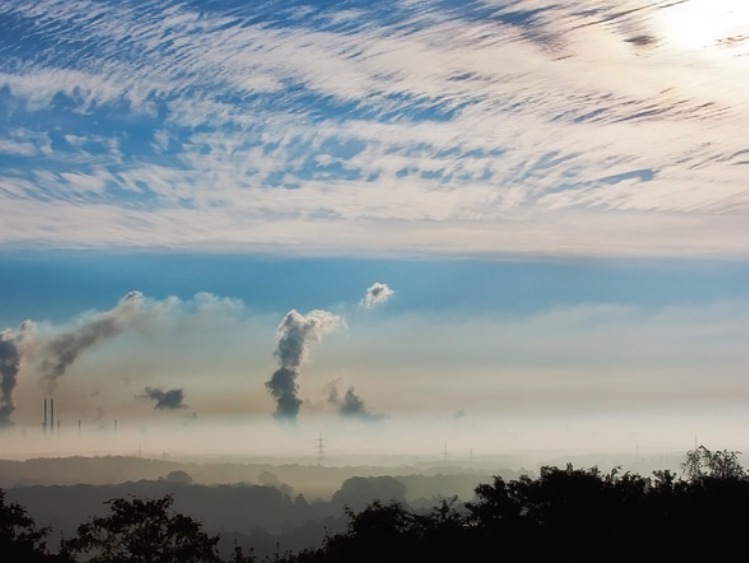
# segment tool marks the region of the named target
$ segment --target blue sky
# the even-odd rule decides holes
[[[5,434],[37,424],[39,399],[54,392],[75,418],[99,424],[116,416],[153,425],[229,419],[278,423],[266,384],[278,366],[279,324],[288,312],[326,311],[335,318],[324,330],[309,317],[304,361],[296,368],[300,428],[350,429],[342,399],[350,388],[362,402],[357,424],[383,435],[417,419],[426,428],[438,423],[465,443],[470,420],[516,445],[555,443],[584,450],[613,442],[626,449],[650,441],[655,446],[691,447],[694,433],[739,439],[749,420],[735,421],[749,395],[746,313],[749,309],[749,162],[747,81],[749,8],[737,0],[554,2],[539,0],[444,2],[86,2],[13,0],[0,5],[0,319],[6,358],[20,358],[3,400],[13,426]],[[86,345],[51,386],[49,356],[59,339],[105,325],[114,331]],[[183,390],[184,408],[155,408],[144,389]],[[370,310],[359,303],[374,282],[386,283],[395,293]],[[609,425],[609,438],[586,434],[596,424]],[[480,435],[474,447],[487,447],[493,437]],[[196,356],[220,358],[210,367]]]
[[[749,266],[741,261],[632,260],[470,259],[427,257],[420,259],[392,259],[311,257],[307,258],[246,254],[169,253],[83,252],[66,250],[57,252],[19,252],[3,254],[0,267],[5,302],[0,316],[3,326],[14,326],[29,318],[63,323],[86,309],[108,310],[126,292],[137,289],[158,300],[173,296],[187,300],[201,291],[241,299],[259,313],[280,313],[291,309],[333,308],[360,300],[362,290],[380,277],[398,289],[398,298],[388,310],[452,314],[497,314],[515,318],[559,306],[571,306],[581,303],[615,303],[647,309],[676,305],[694,306],[723,301],[743,301],[749,299]]]

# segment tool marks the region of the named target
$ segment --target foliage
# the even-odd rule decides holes
[[[211,537],[204,532],[200,523],[185,515],[168,513],[174,499],[169,494],[159,499],[142,500],[135,498],[124,499],[120,498],[107,501],[111,512],[105,516],[98,516],[79,526],[76,537],[62,541],[62,552],[67,555],[83,555],[91,557],[88,561],[112,563],[181,563],[218,562],[217,547],[219,536]]]
[[[682,464],[682,469],[687,478],[694,481],[710,477],[714,477],[720,479],[738,479],[746,477],[746,473],[739,461],[738,457],[742,452],[725,450],[719,451],[712,451],[708,449],[703,445],[687,452],[685,461]]]
[[[256,563],[256,558],[252,552],[252,550],[249,554],[245,554],[242,548],[235,542],[232,557],[230,563]]]
[[[401,561],[468,561],[521,556],[530,560],[567,555],[583,561],[600,559],[614,548],[615,558],[693,558],[703,556],[716,558],[740,548],[749,522],[749,479],[735,451],[711,451],[703,446],[687,452],[681,478],[669,471],[656,471],[650,478],[616,469],[604,474],[597,467],[585,468],[543,466],[537,477],[525,476],[508,481],[496,475],[491,482],[477,485],[473,501],[463,504],[456,498],[440,500],[430,511],[414,511],[401,501],[373,501],[360,510],[345,507],[349,522],[346,532],[327,535],[322,545],[296,554],[276,552],[275,563],[317,563]],[[56,561],[68,563],[80,560],[96,562],[218,562],[217,547],[219,537],[206,535],[198,521],[169,511],[174,499],[170,496],[149,500],[119,498],[108,501],[109,513],[79,525],[76,537],[62,541],[60,555],[46,553],[47,529],[39,529],[18,503],[7,504],[0,488],[0,558],[4,561]],[[252,550],[246,555],[236,543],[231,562],[248,563],[258,561]]]
[[[585,561],[599,560],[614,548],[616,558],[641,558],[643,554],[664,558],[706,556],[717,557],[739,548],[749,521],[745,509],[749,504],[749,482],[731,452],[719,452],[709,457],[710,478],[683,481],[670,471],[657,471],[651,478],[615,469],[605,474],[596,468],[578,469],[569,464],[564,468],[543,466],[537,479],[527,476],[508,481],[496,475],[493,482],[477,485],[475,499],[458,510],[444,502],[426,514],[415,513],[401,503],[384,504],[376,501],[360,512],[349,511],[350,524],[347,532],[329,538],[323,546],[283,560],[288,563],[403,560],[463,560],[468,561],[517,556],[530,560],[567,555]]]
[[[46,538],[49,532],[47,528],[38,529],[34,520],[28,516],[25,508],[17,503],[8,503],[5,499],[5,492],[0,488],[0,555],[4,561],[22,561],[26,562],[45,561],[52,559],[46,552]]]

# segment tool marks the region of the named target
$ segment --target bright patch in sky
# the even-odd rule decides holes
[[[668,43],[674,47],[696,51],[703,50],[714,54],[721,49],[727,50],[736,43],[746,41],[749,37],[749,5],[739,0],[690,0],[692,1],[676,3],[664,9],[662,15],[657,18],[659,30],[663,32]]]

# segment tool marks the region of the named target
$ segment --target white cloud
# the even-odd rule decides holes
[[[360,306],[361,306],[367,309],[372,309],[377,306],[384,303],[390,299],[395,292],[386,284],[380,282],[376,282],[367,288],[364,298],[360,302]]]
[[[374,23],[337,31],[336,25],[350,25],[359,12],[342,11],[326,25],[313,29],[301,18],[270,27],[215,12],[198,14],[177,3],[158,8],[50,1],[0,8],[46,25],[46,39],[66,51],[68,27],[89,38],[91,52],[75,61],[45,53],[16,65],[0,66],[0,83],[32,113],[51,106],[60,92],[74,101],[72,112],[88,127],[110,120],[107,107],[127,102],[112,131],[82,134],[79,130],[61,131],[76,153],[46,146],[42,156],[23,169],[0,168],[0,209],[16,217],[34,207],[35,216],[0,227],[0,241],[11,244],[54,237],[64,246],[199,244],[216,248],[304,248],[310,252],[404,251],[605,255],[746,255],[749,250],[744,224],[749,205],[743,170],[749,161],[742,141],[749,119],[741,77],[747,65],[741,45],[724,45],[719,55],[695,58],[663,39],[669,8],[637,3],[598,3],[594,12],[584,0],[566,6],[529,0],[517,4],[517,13],[543,8],[522,25],[512,23],[502,4],[485,4],[497,17],[473,19],[419,5],[404,7],[404,20],[397,30]],[[128,119],[146,115],[157,129],[139,149],[129,138]],[[13,137],[0,142],[0,151],[32,155],[40,143]],[[334,154],[329,144],[356,142],[356,154]],[[358,233],[375,228],[382,241],[363,243]],[[59,216],[75,208],[76,218],[67,226]],[[395,234],[384,233],[376,226],[383,220]],[[103,227],[97,218],[101,212],[112,224]],[[645,223],[650,245],[639,230]]]
[[[0,154],[23,156],[31,156],[36,154],[37,152],[36,148],[33,143],[26,141],[19,141],[7,139],[0,139]]]

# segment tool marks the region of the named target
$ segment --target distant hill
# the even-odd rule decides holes
[[[457,466],[423,467],[384,467],[368,466],[334,467],[294,464],[275,465],[246,463],[194,463],[133,457],[106,456],[94,457],[39,458],[22,461],[0,460],[0,486],[6,490],[8,500],[22,503],[39,525],[53,527],[52,546],[63,536],[73,536],[77,526],[91,517],[106,512],[106,500],[123,497],[156,498],[168,494],[174,497],[174,510],[190,516],[203,523],[208,532],[221,534],[220,549],[228,557],[235,542],[259,556],[271,556],[279,550],[296,551],[320,544],[327,533],[342,532],[346,527],[345,507],[361,508],[374,500],[401,501],[414,508],[433,506],[437,499],[457,497],[470,501],[477,483],[491,481],[493,475],[501,474],[507,478],[517,477],[520,472],[509,469],[483,473]]]
[[[0,459],[0,488],[37,485],[110,485],[145,480],[157,481],[176,471],[185,471],[195,484],[269,484],[275,486],[285,485],[295,493],[302,493],[309,501],[330,499],[346,479],[353,477],[370,477],[385,476],[408,477],[406,498],[411,500],[443,493],[449,482],[450,495],[469,496],[477,482],[489,480],[495,473],[510,478],[519,475],[522,471],[505,468],[475,470],[457,465],[405,465],[390,467],[372,465],[336,466],[307,465],[295,463],[276,464],[262,463],[204,463],[122,456],[37,458],[22,461]],[[432,476],[434,479],[415,479],[416,476]]]

